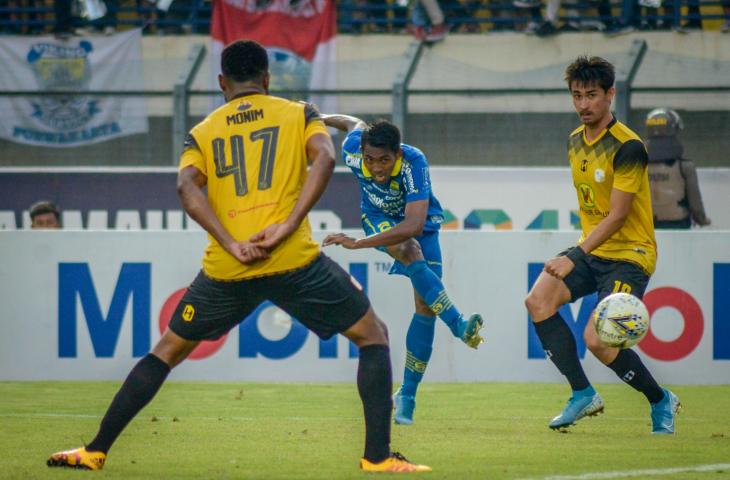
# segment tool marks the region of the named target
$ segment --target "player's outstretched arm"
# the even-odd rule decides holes
[[[251,263],[268,257],[268,252],[247,242],[239,242],[235,240],[221,223],[212,208],[202,188],[207,183],[207,177],[194,166],[188,166],[178,172],[177,191],[184,209],[190,216],[218,241],[221,246],[242,263]]]
[[[348,133],[357,129],[363,129],[367,124],[359,118],[347,115],[337,114],[324,114],[320,116],[326,125]]]
[[[393,246],[418,236],[422,233],[428,210],[429,199],[412,201],[406,204],[405,215],[404,220],[387,230],[371,236],[357,240],[342,233],[328,235],[323,241],[323,246],[334,245],[340,245],[348,249],[355,249]]]
[[[265,229],[251,237],[250,241],[259,247],[268,250],[273,249],[298,228],[311,209],[319,199],[324,191],[334,170],[335,162],[335,152],[331,138],[328,134],[320,133],[310,137],[306,144],[307,156],[311,161],[311,165],[308,176],[303,186],[294,208],[284,223],[271,225]]]

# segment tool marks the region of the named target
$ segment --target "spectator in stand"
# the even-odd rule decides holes
[[[690,229],[693,223],[702,226],[710,226],[711,220],[706,216],[699,187],[696,169],[693,162],[683,158],[683,147],[678,138],[679,131],[683,129],[683,123],[676,111],[665,108],[658,108],[650,112],[646,117],[647,140],[646,144],[649,158],[648,170],[654,217],[654,226],[658,229]]]
[[[722,33],[730,33],[730,0],[724,0],[722,3],[724,13],[725,17],[725,21],[721,28]]]
[[[639,7],[647,7],[657,13],[662,1],[655,0],[622,0],[621,17],[619,21],[614,27],[607,30],[608,36],[615,36],[630,33],[640,29],[653,28],[652,24],[643,20]],[[700,7],[699,0],[687,0],[688,20],[682,25],[679,18],[675,19],[673,29],[679,33],[687,33],[689,29],[701,29],[702,27]],[[664,8],[665,16],[674,17],[673,13],[667,15],[667,9]]]
[[[541,36],[548,36],[560,32],[595,31],[602,31],[608,28],[602,19],[611,18],[611,9],[609,0],[592,0],[591,2],[598,11],[599,17],[580,20],[576,19],[581,15],[575,8],[566,8],[567,21],[559,26],[559,15],[561,7],[561,0],[546,0],[545,15],[540,14],[541,0],[513,0],[513,6],[520,8],[530,9],[532,20],[525,29],[523,33]]]
[[[40,201],[35,203],[30,207],[31,229],[61,229],[60,216],[60,212],[57,206],[53,202],[47,201]]]
[[[419,40],[431,43],[437,42],[443,40],[448,31],[448,27],[446,23],[444,14],[439,4],[438,0],[415,0],[412,10],[412,34]]]
[[[558,17],[562,0],[547,0],[545,13],[544,17],[541,13],[540,8],[542,4],[542,0],[513,0],[513,5],[518,8],[525,9],[529,12],[531,19],[523,31],[523,33],[530,35],[547,36],[554,34],[558,32]]]
[[[119,0],[104,0],[107,9],[104,16],[91,22],[91,26],[97,31],[101,32],[105,35],[111,35],[116,32],[118,21],[117,16],[117,12],[119,8]]]
[[[169,1],[157,1],[156,6],[155,14],[162,27],[165,34],[188,34],[193,33],[193,27],[191,19],[192,10],[194,9],[194,0],[171,0]],[[268,8],[271,2],[268,0],[258,0],[257,5],[262,10]],[[294,9],[297,8],[298,2],[294,0],[290,0],[290,8]]]

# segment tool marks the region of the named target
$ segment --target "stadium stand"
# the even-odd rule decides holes
[[[575,25],[593,29],[610,24],[622,15],[627,5],[638,5],[636,27],[642,30],[703,28],[712,30],[727,29],[730,13],[726,0],[668,0],[659,8],[640,6],[652,2],[613,0],[609,2],[609,8],[599,8],[599,2],[592,0],[578,0],[563,3],[558,20],[563,31],[572,31]],[[157,8],[154,2],[147,0],[108,0],[109,15],[92,23],[80,18],[77,7],[76,27],[92,27],[102,30],[106,27],[126,28],[144,26],[146,34],[208,33],[210,26],[212,3],[208,0],[174,0],[167,11]],[[525,9],[526,2],[519,0],[514,3],[507,0],[452,0],[440,2],[452,32],[465,33],[481,33],[508,30],[524,30],[534,17],[540,18],[540,1],[529,3],[536,8]],[[397,0],[364,1],[360,0],[338,0],[338,28],[341,33],[405,33],[408,25],[408,7]],[[52,2],[48,0],[10,0],[0,7],[0,32],[8,34],[37,34],[51,31],[55,21]]]

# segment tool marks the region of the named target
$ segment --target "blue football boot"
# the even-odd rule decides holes
[[[583,395],[573,393],[561,414],[557,416],[550,422],[549,427],[555,430],[562,430],[573,425],[579,420],[587,416],[595,416],[604,411],[604,403],[599,394],[593,391],[592,387],[589,387],[593,393],[587,392]]]
[[[472,348],[477,349],[484,340],[483,338],[479,333],[483,326],[483,320],[480,314],[474,312],[467,320],[462,320],[459,326],[459,336],[466,345]]]
[[[679,399],[675,394],[667,389],[663,389],[664,393],[664,398],[657,403],[651,404],[652,434],[673,434],[675,430],[675,418],[681,406]]]
[[[407,425],[413,424],[413,417],[415,406],[415,397],[413,396],[401,394],[401,390],[400,389],[394,394],[393,399],[395,411],[394,420],[396,424]]]

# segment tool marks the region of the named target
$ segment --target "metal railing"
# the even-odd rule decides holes
[[[412,89],[410,83],[417,71],[425,48],[423,43],[413,41],[404,54],[391,88],[365,89],[275,90],[272,94],[293,98],[305,98],[312,95],[374,96],[390,97],[392,121],[402,129],[404,138],[408,138],[409,96],[479,96],[483,97],[566,94],[565,87],[480,88],[476,89]],[[174,87],[170,90],[84,91],[83,96],[122,96],[167,97],[172,99],[172,132],[169,150],[172,164],[177,164],[187,132],[191,126],[190,101],[193,97],[221,95],[218,90],[192,90],[192,86],[206,52],[203,45],[198,44],[191,47],[186,61],[179,71]],[[652,87],[648,86],[636,87],[633,82],[644,58],[647,48],[645,40],[635,40],[630,47],[617,61],[617,94],[615,105],[617,117],[623,120],[631,117],[631,94],[639,93],[730,93],[730,84],[711,86]],[[40,96],[69,95],[65,92],[21,90],[0,92],[0,96]]]

